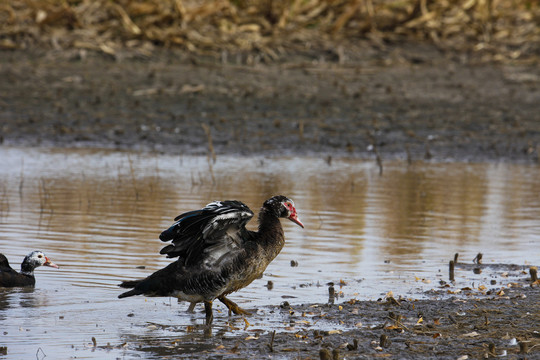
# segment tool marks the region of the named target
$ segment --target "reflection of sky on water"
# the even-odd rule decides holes
[[[334,159],[330,166],[323,158],[218,158],[216,164],[209,164],[207,158],[80,150],[46,150],[2,148],[0,152],[0,240],[1,250],[15,268],[30,250],[41,249],[62,267],[58,271],[46,268],[36,271],[37,283],[35,292],[0,294],[0,320],[8,329],[11,346],[24,338],[17,321],[37,327],[35,345],[56,338],[50,335],[40,337],[47,327],[42,321],[33,322],[32,317],[51,316],[53,326],[62,326],[61,334],[81,333],[79,345],[89,340],[88,333],[100,336],[136,320],[126,318],[127,312],[145,307],[145,319],[139,313],[137,321],[161,321],[165,311],[171,324],[189,323],[193,318],[177,312],[185,307],[167,299],[148,299],[153,305],[172,304],[166,310],[146,307],[144,297],[116,300],[120,290],[115,286],[120,280],[142,277],[172,261],[158,254],[163,244],[158,239],[159,233],[171,224],[174,217],[182,212],[198,208],[215,199],[240,199],[256,212],[266,198],[281,192],[294,200],[305,230],[283,219],[287,242],[283,251],[267,270],[265,277],[230,297],[247,308],[279,303],[285,296],[289,302],[325,302],[328,295],[326,282],[344,280],[348,285],[342,288],[345,298],[377,298],[388,291],[407,296],[417,296],[446,275],[448,261],[459,251],[462,261],[471,261],[478,252],[483,252],[486,262],[539,263],[540,219],[540,167],[506,164],[445,164],[385,162],[383,176],[379,176],[376,163]],[[115,324],[95,324],[99,314]],[[271,292],[265,286],[269,279],[275,283]],[[415,281],[416,277],[431,280],[430,284]],[[290,267],[291,259],[298,262],[298,267]],[[93,326],[102,331],[88,330],[84,326]],[[54,346],[75,345],[65,341]],[[36,304],[33,310],[22,303]],[[256,228],[256,219],[248,227]],[[60,321],[59,314],[67,314]]]

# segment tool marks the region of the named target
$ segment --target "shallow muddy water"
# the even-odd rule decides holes
[[[170,263],[159,251],[163,245],[158,238],[160,232],[171,224],[174,217],[182,212],[199,208],[212,200],[241,199],[256,212],[265,199],[276,194],[285,194],[294,200],[305,230],[283,219],[287,245],[261,279],[230,297],[241,306],[260,315],[248,319],[253,327],[267,331],[282,320],[272,317],[271,306],[286,300],[291,304],[328,302],[328,282],[333,282],[342,302],[351,299],[378,299],[391,290],[396,296],[418,298],[448,277],[448,261],[459,251],[461,261],[470,263],[479,251],[484,254],[484,263],[537,264],[540,260],[540,167],[508,164],[425,163],[385,162],[382,177],[375,162],[310,158],[219,157],[211,164],[207,158],[88,150],[56,150],[0,148],[0,248],[15,269],[30,250],[39,249],[45,252],[61,269],[41,268],[36,271],[35,289],[0,289],[0,346],[7,347],[7,358],[51,358],[158,357],[167,355],[166,348],[153,349],[152,344],[160,340],[202,336],[198,330],[204,319],[200,304],[196,314],[186,314],[187,305],[173,299],[136,297],[118,300],[120,280],[143,277]],[[229,320],[222,304],[216,304],[214,327],[223,337],[232,328],[245,326],[240,316]],[[490,285],[490,273],[476,274],[458,268],[455,279],[464,286]],[[201,351],[196,340],[185,346],[185,353]],[[144,343],[139,349],[121,344]]]

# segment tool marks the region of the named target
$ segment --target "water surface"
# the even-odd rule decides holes
[[[205,157],[194,157],[86,150],[57,150],[0,148],[0,249],[16,269],[29,250],[42,249],[61,269],[41,268],[36,271],[36,288],[0,290],[0,346],[7,346],[8,358],[49,358],[157,357],[164,356],[158,352],[150,354],[122,345],[145,339],[149,342],[180,335],[169,331],[171,326],[183,334],[204,321],[203,313],[186,314],[187,304],[177,303],[175,299],[135,297],[120,300],[115,297],[123,291],[116,286],[121,280],[143,277],[172,261],[159,254],[162,245],[157,236],[182,212],[199,208],[213,200],[240,199],[257,212],[264,199],[283,193],[294,200],[305,230],[283,219],[287,245],[260,280],[229,297],[251,311],[286,300],[292,303],[327,302],[329,282],[334,282],[343,302],[350,299],[378,299],[391,290],[395,296],[418,297],[447,277],[447,263],[459,251],[461,260],[470,262],[478,252],[484,253],[484,262],[536,264],[540,261],[540,167],[508,164],[422,163],[385,162],[382,177],[376,163],[346,159],[329,161],[315,158],[218,157],[214,164]],[[458,286],[489,284],[488,276],[458,273]],[[215,322],[218,328],[227,322],[224,306],[216,304]],[[272,320],[256,320],[253,325],[268,331],[272,329]],[[111,349],[93,348],[92,336],[100,347],[110,342]],[[189,351],[201,351],[193,342]]]

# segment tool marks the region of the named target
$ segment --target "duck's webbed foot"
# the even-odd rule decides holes
[[[251,315],[251,313],[241,308],[234,302],[230,300],[224,296],[221,296],[217,298],[229,309],[229,315],[230,315],[232,311],[234,314],[239,315]]]
[[[211,325],[213,321],[212,302],[210,301],[204,301],[205,310],[206,316],[206,324],[207,326]]]

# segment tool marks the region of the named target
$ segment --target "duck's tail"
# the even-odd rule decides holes
[[[123,281],[119,286],[125,288],[131,288],[133,289],[123,293],[118,296],[120,298],[143,294],[147,296],[171,296],[171,292],[173,292],[176,285],[181,286],[176,283],[179,277],[181,278],[183,274],[178,272],[177,266],[177,262],[173,262],[163,269],[157,271],[146,278],[138,280]]]
[[[131,290],[123,293],[118,296],[118,298],[123,298],[141,294],[144,293],[140,290],[135,288],[142,280],[133,280],[129,281],[124,281],[117,286],[119,286],[123,288],[134,288]]]
[[[126,288],[135,288],[142,280],[140,279],[138,280],[132,280],[124,281],[118,285],[119,287]]]
[[[125,292],[119,295],[118,296],[119,299],[132,296],[139,295],[143,294],[144,293],[137,289],[132,289],[132,290]]]

